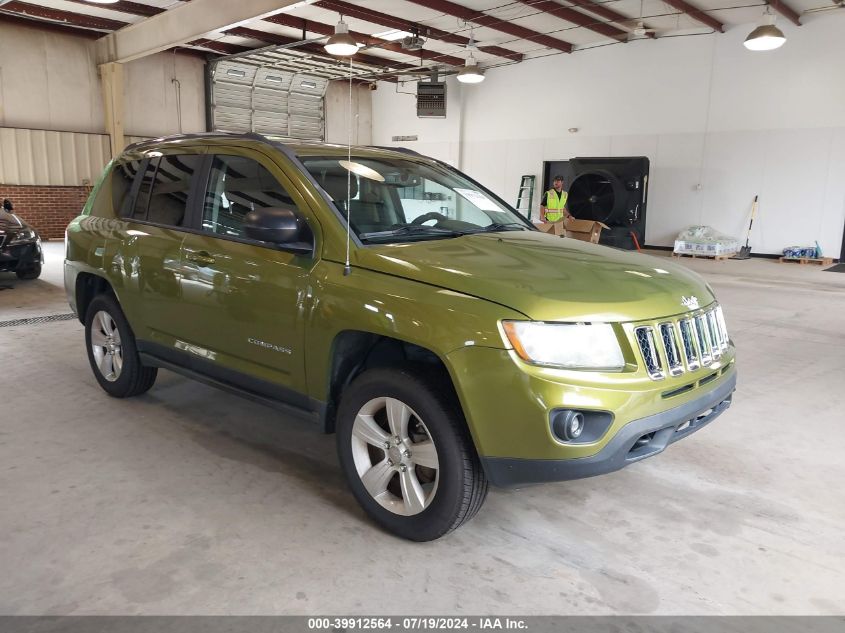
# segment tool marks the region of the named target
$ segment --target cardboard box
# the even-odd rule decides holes
[[[554,235],[565,236],[565,230],[563,221],[553,223],[549,222],[534,222],[535,227],[539,229],[540,231]]]
[[[601,222],[591,220],[567,219],[561,221],[550,223],[534,223],[539,230],[553,235],[557,235],[593,243],[598,243],[602,229],[610,227]]]

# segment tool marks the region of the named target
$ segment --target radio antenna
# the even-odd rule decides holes
[[[351,272],[350,256],[351,224],[351,158],[351,148],[353,139],[352,126],[352,115],[353,111],[352,102],[352,60],[350,56],[349,62],[348,97],[348,126],[349,130],[348,135],[348,158],[346,167],[347,173],[346,223],[347,225],[345,265],[343,275],[348,276]]]

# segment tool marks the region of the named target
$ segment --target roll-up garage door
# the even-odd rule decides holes
[[[325,114],[324,97],[328,83],[327,79],[306,74],[226,60],[215,62],[211,69],[211,119],[213,130],[238,133],[253,132],[272,134],[294,139],[323,141],[325,132]]]

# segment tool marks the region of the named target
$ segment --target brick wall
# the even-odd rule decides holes
[[[24,186],[0,184],[0,200],[7,198],[14,204],[14,212],[37,230],[43,239],[63,238],[66,225],[80,213],[90,192],[90,187],[82,186]]]

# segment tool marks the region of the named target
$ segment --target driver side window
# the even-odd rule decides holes
[[[258,208],[275,207],[285,207],[296,210],[296,204],[288,192],[266,168],[253,159],[238,156],[216,155],[213,160],[203,204],[202,227],[204,231],[223,236],[238,238],[246,238],[244,227],[244,218],[249,212]]]

